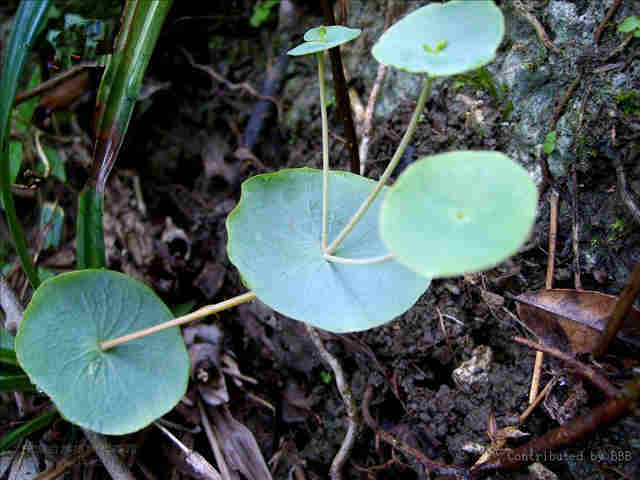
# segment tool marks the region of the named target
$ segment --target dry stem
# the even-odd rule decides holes
[[[347,431],[341,446],[333,460],[330,469],[330,478],[333,480],[342,480],[341,470],[353,447],[357,432],[358,426],[358,419],[357,410],[350,387],[346,380],[341,366],[337,359],[330,353],[326,349],[316,329],[306,323],[307,331],[323,360],[332,370],[336,381],[336,385],[343,400],[347,416]]]

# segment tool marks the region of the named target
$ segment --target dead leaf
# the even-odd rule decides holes
[[[304,390],[293,378],[288,379],[284,390],[282,393],[283,398],[282,407],[282,418],[285,423],[294,423],[306,421],[315,400],[313,395],[307,396]]]
[[[221,362],[220,344],[222,335],[218,328],[212,325],[199,325],[185,329],[185,341],[189,346],[188,350],[191,364],[190,376],[204,402],[210,405],[220,405],[228,402],[229,398],[226,382],[220,366]],[[209,341],[195,343],[196,338]]]
[[[272,480],[272,477],[255,438],[251,432],[246,426],[234,419],[225,406],[216,408],[209,408],[211,421],[216,431],[216,437],[220,443],[226,461],[231,469],[241,473],[246,478],[254,480]]]
[[[565,351],[569,350],[575,353],[591,352],[595,347],[608,319],[614,310],[618,297],[597,292],[568,289],[552,289],[526,292],[516,297],[518,316],[539,338],[541,343]],[[640,310],[634,307],[631,311],[618,335],[619,338],[629,343],[640,346]]]

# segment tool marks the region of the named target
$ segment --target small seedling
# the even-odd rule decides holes
[[[227,218],[228,254],[250,292],[158,325],[172,314],[147,287],[126,276],[103,270],[87,270],[60,275],[41,284],[25,313],[16,342],[18,359],[34,383],[50,395],[65,418],[102,433],[125,433],[138,430],[169,410],[186,390],[188,361],[179,333],[174,327],[257,298],[281,314],[336,333],[363,330],[384,324],[408,310],[427,289],[432,278],[458,275],[490,268],[512,255],[527,238],[536,214],[537,191],[526,170],[498,152],[462,151],[424,157],[405,170],[392,187],[385,186],[411,139],[427,102],[434,79],[474,70],[493,60],[504,33],[503,15],[493,2],[454,0],[444,4],[433,3],[415,11],[388,29],[372,49],[377,61],[426,78],[409,125],[386,170],[377,182],[351,173],[329,170],[328,132],[324,78],[324,51],[358,37],[360,30],[337,26],[316,27],[305,34],[305,42],[288,53],[292,55],[317,54],[321,105],[323,169],[295,168],[256,176],[243,182],[240,202]]]

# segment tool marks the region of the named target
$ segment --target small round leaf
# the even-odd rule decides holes
[[[501,153],[485,151],[463,151],[440,154],[423,158],[406,169],[391,188],[383,204],[380,219],[381,236],[399,262],[429,278],[454,276],[487,269],[494,266],[516,252],[526,240],[535,220],[537,200],[537,189],[526,170]]]
[[[428,287],[429,281],[393,260],[367,265],[353,265],[328,262],[323,256],[321,248],[322,188],[322,171],[302,168],[255,176],[243,183],[240,202],[227,218],[229,258],[239,270],[247,286],[254,291],[258,298],[272,308],[287,316],[333,332],[344,332],[364,330],[386,323],[410,308]],[[334,239],[375,186],[375,182],[352,173],[332,171],[329,177],[329,200],[328,241]],[[378,213],[386,188],[333,255],[355,259],[379,257],[389,253],[378,236]]]
[[[287,54],[294,56],[301,56],[324,51],[357,38],[361,34],[361,30],[342,26],[320,26],[309,30],[305,33],[304,38],[305,42],[287,52]]]
[[[390,27],[380,38],[373,48],[372,53],[380,63],[413,73],[427,73],[433,77],[453,75],[476,69],[492,61],[504,34],[504,19],[500,9],[490,0],[453,0],[443,4],[432,3],[411,13]]]
[[[104,270],[81,270],[54,277],[44,282],[36,291],[24,315],[16,339],[16,351],[18,360],[33,382],[51,398],[62,415],[71,422],[100,433],[116,435],[134,432],[144,427],[173,408],[185,393],[188,379],[189,360],[179,329],[175,328],[126,343],[104,352],[98,347],[101,342],[143,329],[173,318],[171,312],[150,288],[134,279],[120,273]]]

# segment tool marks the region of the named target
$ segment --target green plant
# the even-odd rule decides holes
[[[625,115],[636,115],[640,114],[640,102],[638,98],[638,93],[634,90],[630,90],[625,92],[622,92],[614,97],[615,102]]]
[[[406,169],[391,188],[385,185],[412,138],[435,79],[475,70],[492,60],[505,31],[502,13],[491,0],[473,1],[455,0],[420,8],[388,29],[373,48],[373,56],[380,62],[408,72],[425,75],[423,87],[409,125],[390,163],[378,182],[351,173],[329,170],[328,132],[324,78],[324,52],[357,37],[361,31],[338,26],[318,27],[305,33],[305,42],[288,53],[294,55],[317,54],[322,121],[323,171],[306,168],[289,169],[253,177],[243,183],[240,202],[227,218],[228,254],[250,292],[158,325],[172,314],[147,287],[121,274],[99,269],[89,269],[56,276],[39,286],[25,313],[16,340],[17,358],[33,382],[50,395],[65,418],[100,433],[125,433],[138,430],[173,407],[186,388],[188,363],[179,332],[174,327],[257,298],[285,315],[334,332],[365,330],[386,323],[410,308],[434,279],[490,268],[511,255],[526,240],[536,213],[537,191],[527,172],[501,153],[469,151],[446,153],[425,157]],[[82,265],[103,263],[101,190],[113,160],[80,202],[80,215],[86,216],[77,242]]]
[[[257,28],[270,19],[272,15],[273,10],[280,4],[280,0],[262,0],[255,4],[252,15],[249,22],[252,27]]]
[[[631,15],[624,20],[618,27],[618,31],[622,33],[631,33],[635,38],[640,38],[640,20],[636,15]]]
[[[557,131],[553,130],[554,131],[551,131],[546,135],[545,140],[543,145],[543,149],[544,153],[548,155],[552,153],[556,148],[557,138]]]

